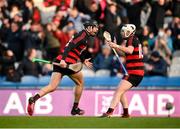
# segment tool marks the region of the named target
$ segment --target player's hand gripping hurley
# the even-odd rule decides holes
[[[72,64],[67,65],[67,67],[65,67],[75,72],[78,72],[82,69],[83,65],[81,62],[76,62],[78,63]],[[33,58],[32,61],[33,62],[40,62],[50,64],[56,65],[61,67],[60,64],[60,63],[50,61],[42,59],[37,58]]]
[[[122,67],[124,72],[125,72],[125,75],[128,75],[128,73],[122,62],[121,62],[120,58],[118,54],[114,48],[112,48],[112,49],[115,54],[115,55],[118,59]],[[106,41],[111,42],[112,38],[111,40],[111,36],[109,32],[105,31],[104,31],[103,35]]]

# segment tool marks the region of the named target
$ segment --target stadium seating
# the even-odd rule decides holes
[[[69,77],[65,76],[64,76],[62,80],[59,85],[60,85],[61,88],[70,88],[75,85],[74,84],[74,83]]]
[[[21,79],[21,83],[19,83],[19,86],[23,88],[36,88],[38,85],[38,78],[33,76],[23,76]]]
[[[40,86],[40,87],[48,84],[50,80],[50,76],[43,76],[39,78],[38,82],[38,86]]]
[[[172,61],[172,63],[170,67],[169,75],[170,77],[179,76],[180,74],[180,67],[179,63],[180,61],[180,57],[176,57],[179,55],[177,55],[178,53],[173,56],[175,56]]]
[[[1,76],[0,77],[0,82],[3,81],[5,81],[5,77]]]
[[[84,69],[82,70],[84,77],[94,77],[95,76],[95,72],[91,70],[87,69]]]
[[[103,76],[104,77],[109,77],[110,75],[110,71],[108,70],[103,69],[96,71],[96,76],[99,77]]]
[[[138,88],[139,89],[180,89],[180,77],[166,77],[158,76],[155,76],[151,77],[144,77]],[[50,79],[50,76],[45,76],[38,78],[31,76],[24,76],[21,83],[16,83],[4,81],[6,80],[1,77],[0,86],[1,90],[3,88],[39,88],[44,86],[48,84]],[[122,79],[119,77],[98,77],[94,76],[96,77],[86,77],[84,78],[85,86],[86,89],[115,89],[119,83],[119,81]],[[74,83],[69,77],[65,76],[64,76],[62,80],[59,85],[60,85],[60,88],[63,89],[71,88],[75,85]]]
[[[0,84],[0,88],[3,89],[10,89],[8,88],[13,89],[18,89],[20,85],[19,83],[10,82],[6,81],[1,81]]]
[[[173,57],[180,57],[180,50],[177,50],[173,53]]]

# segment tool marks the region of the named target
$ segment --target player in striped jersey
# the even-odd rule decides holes
[[[125,53],[126,57],[126,67],[128,74],[123,77],[113,96],[110,107],[109,108],[106,113],[103,114],[102,117],[110,117],[113,113],[114,109],[120,101],[123,107],[123,112],[122,116],[123,118],[127,118],[130,117],[128,111],[128,102],[125,93],[134,86],[135,88],[140,83],[143,78],[144,74],[144,66],[143,59],[142,46],[138,39],[135,35],[135,31],[136,29],[135,25],[131,24],[125,24],[121,29],[121,35],[124,40],[126,40],[126,46],[121,46],[116,44],[112,42],[107,42],[110,46],[118,51],[122,51]]]
[[[35,96],[29,98],[29,102],[27,110],[29,115],[32,116],[34,111],[35,102],[40,98],[47,94],[56,90],[59,84],[59,83],[64,75],[68,75],[75,83],[76,84],[74,96],[74,104],[72,108],[71,113],[73,115],[82,115],[84,114],[84,110],[80,109],[78,106],[81,96],[83,89],[83,76],[81,71],[77,73],[67,68],[68,66],[68,64],[72,64],[76,63],[80,61],[84,63],[87,67],[91,68],[92,66],[92,62],[91,64],[90,59],[83,59],[83,51],[86,50],[87,44],[88,46],[87,41],[90,36],[95,36],[98,32],[99,27],[96,21],[89,21],[84,24],[84,29],[73,37],[72,38],[67,44],[64,50],[64,52],[57,57],[56,62],[60,62],[60,66],[53,65],[53,72],[51,76],[51,79],[50,84],[40,90]]]

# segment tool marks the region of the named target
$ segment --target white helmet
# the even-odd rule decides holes
[[[127,24],[123,25],[123,27],[121,29],[121,34],[123,38],[127,38],[131,36],[133,34],[135,34],[136,28],[137,27],[133,24]]]

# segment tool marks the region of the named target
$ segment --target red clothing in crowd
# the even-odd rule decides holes
[[[61,31],[56,31],[55,33],[54,31],[54,36],[59,40],[60,44],[60,53],[63,53],[64,51],[64,49],[67,43],[70,39],[70,37],[65,33]]]
[[[70,7],[71,0],[44,0],[44,4],[46,7],[51,6],[61,6]]]

